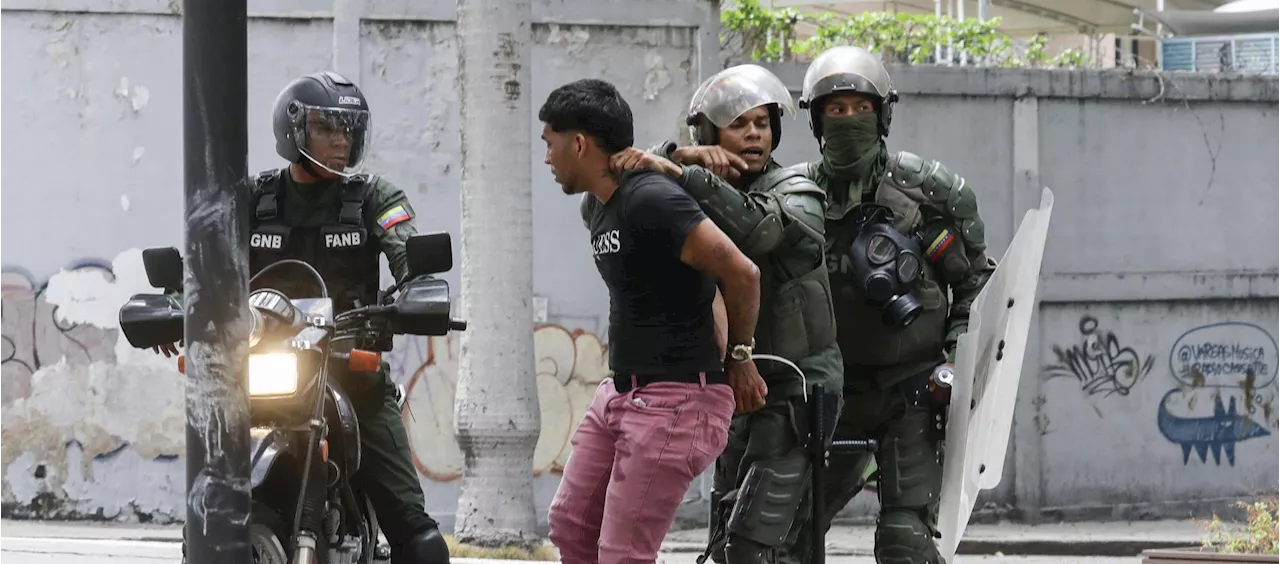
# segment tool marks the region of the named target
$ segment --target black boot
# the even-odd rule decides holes
[[[393,546],[391,560],[391,564],[449,564],[450,560],[448,546],[437,527],[433,527],[419,533],[406,542],[397,546]]]

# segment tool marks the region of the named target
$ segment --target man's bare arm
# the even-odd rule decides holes
[[[717,288],[713,305],[713,313],[715,328],[716,342],[721,358],[727,357],[728,350],[727,343],[727,318],[726,307],[721,292]]]
[[[681,252],[681,261],[716,278],[723,295],[726,310],[728,343],[734,345],[751,343],[755,332],[760,302],[759,269],[710,219],[704,219],[687,234]]]

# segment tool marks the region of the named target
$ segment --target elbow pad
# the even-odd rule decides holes
[[[784,229],[782,223],[776,214],[769,214],[762,220],[756,224],[754,228],[741,239],[735,239],[743,241],[740,245],[742,252],[749,256],[759,256],[765,254],[779,245],[784,233]]]
[[[781,218],[740,192],[730,188],[719,189],[713,182],[710,173],[697,167],[685,167],[680,183],[696,200],[703,211],[740,249],[744,254],[757,256],[775,247],[784,235]]]

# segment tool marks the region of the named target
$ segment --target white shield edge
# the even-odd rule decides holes
[[[1027,211],[1006,252],[988,282],[972,304],[968,331],[958,339],[955,372],[945,436],[945,451],[938,523],[940,552],[948,564],[952,562],[980,491],[993,488],[1001,481],[1031,321],[1034,312],[1041,265],[1054,198],[1050,189],[1043,188],[1040,208]]]

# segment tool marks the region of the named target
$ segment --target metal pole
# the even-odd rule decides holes
[[[978,12],[978,19],[983,22],[987,21],[989,5],[990,0],[978,0],[977,6]]]
[[[935,56],[934,63],[939,65],[942,61],[942,46],[941,42],[935,43]],[[934,0],[934,14],[936,18],[940,19],[943,14],[942,5],[942,0]]]
[[[946,47],[946,62],[947,66],[952,66],[954,54],[953,44],[949,41]],[[949,18],[954,18],[955,14],[954,8],[955,4],[955,0],[947,0],[946,7],[946,16]]]
[[[1156,55],[1156,66],[1157,70],[1163,70],[1163,25],[1157,20],[1155,41]],[[1156,5],[1157,12],[1164,12],[1164,0],[1157,0]],[[1193,65],[1195,60],[1194,50],[1192,50],[1192,57]]]
[[[186,303],[185,320],[187,448],[187,515],[185,535],[187,563],[194,564],[248,564],[252,562],[248,528],[250,506],[249,475],[249,408],[244,381],[250,320],[247,304],[248,258],[247,235],[247,55],[246,0],[185,0],[183,8],[183,80],[186,249],[184,292]]]

